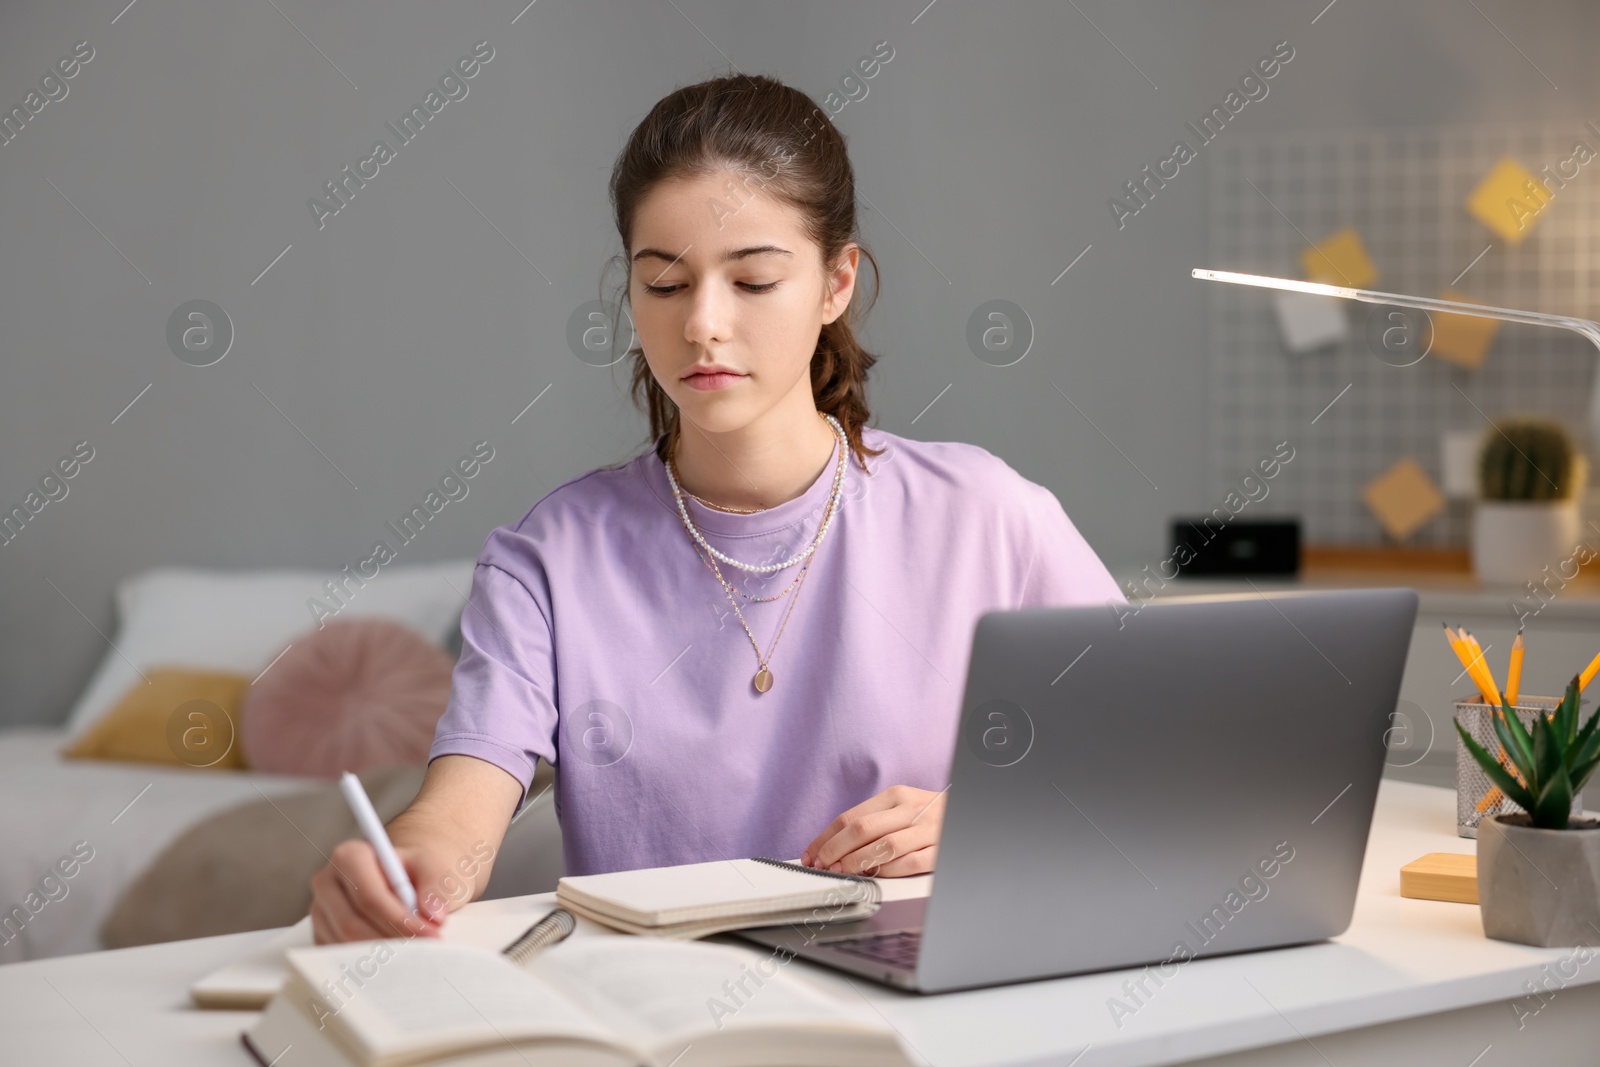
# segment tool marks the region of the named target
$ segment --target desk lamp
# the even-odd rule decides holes
[[[1372,304],[1408,307],[1430,312],[1466,315],[1567,329],[1585,336],[1600,352],[1600,323],[1585,319],[1432,298],[1382,292],[1314,282],[1199,268],[1190,271],[1193,278],[1355,300]],[[1589,403],[1588,420],[1591,440],[1600,446],[1600,372],[1597,372]]]

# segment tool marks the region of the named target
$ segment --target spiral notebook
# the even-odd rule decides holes
[[[656,937],[693,939],[724,931],[804,921],[811,924],[850,921],[875,914],[883,898],[879,885],[870,877],[832,872],[768,857],[753,857],[560,878],[556,894],[558,903],[576,913],[617,930]]]

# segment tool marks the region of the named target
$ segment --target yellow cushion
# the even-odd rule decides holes
[[[240,706],[252,679],[241,674],[156,666],[145,671],[148,682],[136,681],[110,710],[61,751],[64,757],[142,762],[216,769],[243,769],[247,767],[237,736]]]

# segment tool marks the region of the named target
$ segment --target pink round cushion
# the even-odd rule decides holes
[[[453,663],[446,651],[409,626],[377,618],[330,622],[295,639],[287,650],[247,691],[239,713],[239,740],[249,768],[274,773],[334,778],[344,771],[358,772],[371,767],[426,763],[436,728],[449,698]]]

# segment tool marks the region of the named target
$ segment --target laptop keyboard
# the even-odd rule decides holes
[[[838,938],[825,941],[828,947],[889,965],[908,968],[914,967],[920,946],[921,930],[917,929]]]

